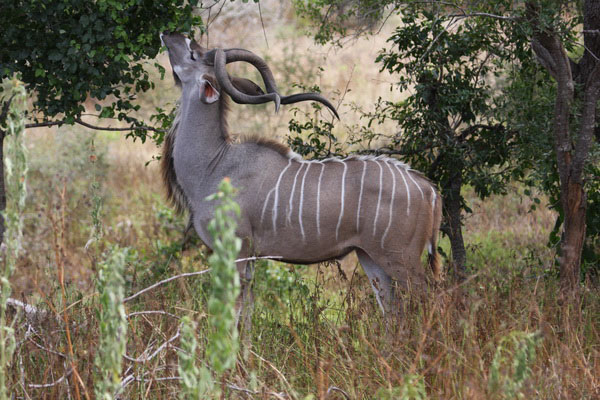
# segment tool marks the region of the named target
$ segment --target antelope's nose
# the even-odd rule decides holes
[[[163,38],[165,36],[169,35],[169,32],[168,31],[164,31],[164,32],[159,34],[160,39],[162,46],[166,46],[164,41]]]

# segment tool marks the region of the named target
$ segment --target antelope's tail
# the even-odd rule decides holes
[[[441,258],[437,250],[437,240],[440,228],[442,215],[442,200],[438,193],[433,189],[432,210],[433,216],[432,220],[433,224],[429,241],[428,250],[428,262],[436,281],[440,281],[442,278],[442,267]]]

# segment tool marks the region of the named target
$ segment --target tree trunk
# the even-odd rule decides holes
[[[465,277],[466,259],[466,252],[462,232],[461,209],[461,203],[462,199],[460,193],[462,185],[462,173],[454,174],[452,179],[442,188],[442,195],[448,223],[448,232],[451,246],[452,256],[452,264],[455,275],[460,279]]]
[[[532,47],[541,63],[557,82],[557,94],[554,113],[554,140],[560,184],[560,199],[564,214],[563,233],[561,239],[560,274],[563,289],[574,289],[578,285],[583,247],[585,241],[587,198],[584,187],[585,165],[588,158],[596,127],[597,102],[600,89],[600,64],[597,59],[600,46],[598,39],[598,31],[600,27],[600,2],[596,0],[586,0],[583,7],[584,19],[584,40],[586,51],[578,64],[570,60],[556,32],[540,29],[539,12],[538,5],[533,2],[528,2],[527,7],[530,20],[534,28]],[[571,112],[571,104],[575,94],[575,81],[583,87],[583,93],[577,93],[577,98],[584,98],[581,104],[579,133],[575,139],[570,133],[569,127]]]
[[[579,281],[581,258],[582,251],[585,238],[586,226],[586,195],[582,185],[578,183],[568,182],[568,192],[560,195],[566,197],[566,207],[564,211],[563,235],[561,241],[560,277],[564,288],[575,288]]]

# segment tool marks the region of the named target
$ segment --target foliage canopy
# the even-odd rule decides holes
[[[159,33],[167,30],[190,31],[195,26],[201,26],[201,18],[193,14],[193,8],[199,1],[172,0],[167,2],[149,2],[141,0],[101,0],[84,2],[76,0],[24,0],[10,6],[2,7],[0,14],[0,24],[3,28],[3,33],[0,37],[0,73],[2,78],[18,74],[30,93],[36,93],[33,105],[34,116],[43,121],[52,120],[72,124],[84,113],[83,101],[88,97],[100,100],[110,100],[104,107],[97,105],[96,109],[101,117],[116,118],[138,128],[143,127],[143,123],[130,115],[140,107],[135,104],[136,93],[146,91],[154,87],[149,77],[148,68],[160,47]],[[144,139],[146,131],[139,129],[135,133]],[[164,68],[154,64],[164,75]]]

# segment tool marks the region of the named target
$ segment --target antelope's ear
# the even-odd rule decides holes
[[[216,80],[213,76],[205,74],[199,81],[200,99],[203,103],[207,104],[211,104],[215,102],[220,98],[220,94],[217,89],[218,85],[217,86]]]
[[[248,79],[236,77],[229,77],[234,87],[241,92],[248,95],[260,95],[265,94],[261,87],[252,81]]]
[[[207,49],[202,46],[194,40],[191,40],[189,44],[190,50],[194,52],[196,59],[201,59],[204,54],[207,50]]]

